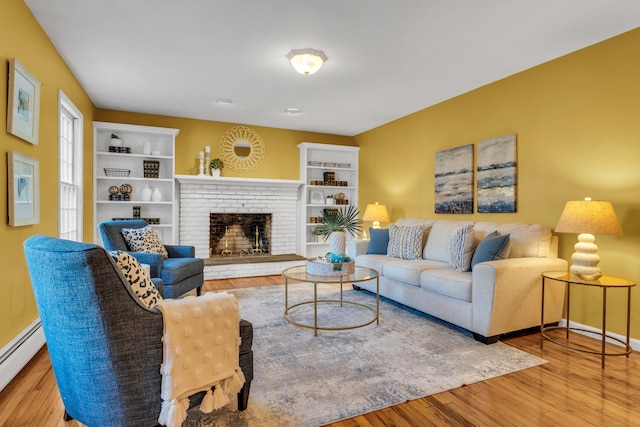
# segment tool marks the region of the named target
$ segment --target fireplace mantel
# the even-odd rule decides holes
[[[297,187],[301,186],[303,182],[299,180],[289,180],[273,179],[253,178],[231,177],[217,177],[190,175],[175,175],[176,181],[181,184],[220,185],[244,185],[248,186],[291,187]]]

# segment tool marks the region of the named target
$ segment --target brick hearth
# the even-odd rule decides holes
[[[181,244],[194,246],[197,257],[209,259],[209,239],[210,213],[264,213],[272,215],[271,234],[271,255],[288,255],[287,259],[296,254],[298,244],[299,192],[301,181],[242,178],[219,178],[179,175],[175,177],[179,185],[179,240]],[[205,261],[205,279],[245,277],[278,274],[287,267],[302,264],[300,260],[279,262],[233,263],[218,265],[208,265]]]

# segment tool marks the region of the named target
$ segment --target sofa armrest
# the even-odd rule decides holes
[[[162,255],[155,253],[137,252],[129,251],[128,253],[133,256],[137,259],[139,263],[143,264],[147,264],[150,266],[150,270],[151,278],[158,277],[164,265],[164,260]]]
[[[567,271],[568,263],[564,259],[525,257],[479,263],[474,268],[472,274],[473,331],[487,337],[540,325],[541,307],[541,273],[547,271]],[[545,302],[545,324],[561,320],[564,302],[564,286],[550,286],[546,288]]]
[[[165,249],[166,248],[170,258],[195,258],[195,250],[194,246],[182,245],[165,245]]]
[[[347,240],[347,255],[354,259],[360,255],[367,254],[370,244],[370,240],[357,239],[359,240]]]

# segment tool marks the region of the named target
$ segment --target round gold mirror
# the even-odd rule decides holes
[[[265,155],[265,149],[263,141],[259,134],[253,130],[245,126],[235,126],[227,131],[221,138],[219,150],[221,158],[226,166],[235,171],[245,172],[255,169],[261,165]]]

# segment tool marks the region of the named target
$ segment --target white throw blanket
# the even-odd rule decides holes
[[[162,380],[161,396],[163,400],[162,407],[158,422],[171,427],[180,426],[186,417],[189,406],[188,396],[201,391],[208,391],[199,407],[202,412],[208,413],[229,403],[229,395],[239,392],[246,380],[239,366],[239,348],[240,344],[239,327],[240,317],[236,297],[225,292],[217,293],[210,292],[198,297],[190,296],[180,299],[164,299],[159,304],[164,322]]]

